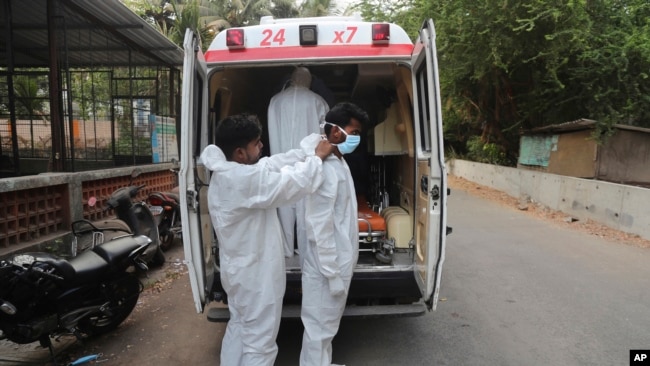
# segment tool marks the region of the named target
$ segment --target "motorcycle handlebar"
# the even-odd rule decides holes
[[[132,188],[130,192],[130,194],[131,198],[135,197],[139,191],[145,187],[146,187],[146,184],[142,184],[144,185],[139,185]]]
[[[60,281],[65,279],[64,278],[55,274],[50,273],[43,270],[39,268],[32,267],[33,271],[37,272],[44,277]]]

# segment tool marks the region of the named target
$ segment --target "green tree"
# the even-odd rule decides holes
[[[560,1],[534,0],[523,2],[503,0],[415,0],[406,10],[390,15],[414,37],[423,19],[433,17],[436,27],[446,138],[456,151],[466,151],[469,137],[479,135],[484,144],[495,143],[502,147],[513,162],[518,149],[518,134],[520,130],[584,118],[599,120],[601,131],[616,123],[650,126],[650,29],[650,3],[646,0],[582,0]]]
[[[182,45],[186,29],[191,29],[201,37],[203,50],[206,50],[213,39],[219,32],[227,28],[259,24],[260,17],[270,15],[283,18],[295,17],[299,15],[298,9],[292,0],[236,0],[228,1],[206,0],[164,0],[160,1],[152,0],[129,0],[125,4],[147,21],[158,28],[160,32],[164,34],[178,45]]]
[[[314,17],[332,15],[334,14],[336,3],[331,0],[306,0],[301,3],[299,17]]]

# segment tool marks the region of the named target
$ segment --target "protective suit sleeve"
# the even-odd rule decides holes
[[[293,149],[283,153],[278,153],[269,157],[264,159],[267,166],[271,171],[279,172],[283,166],[289,166],[293,165],[298,162],[304,161],[307,155],[302,149]]]
[[[336,276],[329,279],[328,283],[329,285],[330,294],[333,296],[340,296],[345,294],[345,286],[344,282],[340,276]]]
[[[225,156],[221,150],[215,145],[211,144],[206,147],[201,154],[198,162],[204,164],[206,168],[212,171],[216,170],[219,166],[224,164],[227,162]]]
[[[342,287],[342,281],[340,277],[340,268],[337,261],[337,253],[334,228],[334,206],[337,193],[337,186],[336,182],[328,181],[328,178],[335,179],[336,175],[330,175],[325,178],[325,182],[320,186],[317,192],[307,197],[305,201],[306,216],[305,220],[309,238],[315,241],[316,246],[315,251],[317,260],[321,274],[328,279],[330,286],[330,292],[335,296],[334,292],[340,292],[340,287]]]
[[[294,203],[315,191],[323,181],[322,160],[314,155],[306,158],[304,162],[299,162],[291,166],[283,166],[278,173],[273,166],[260,161],[254,166],[249,166],[254,172],[243,175],[240,180],[247,190],[243,207],[254,208],[276,208]]]

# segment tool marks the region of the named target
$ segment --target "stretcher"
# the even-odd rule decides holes
[[[400,207],[396,206],[391,206],[384,209],[379,213],[373,210],[372,208],[363,196],[357,196],[358,212],[359,238],[359,252],[369,252],[374,253],[376,259],[381,263],[388,264],[392,262],[392,256],[395,249],[402,249],[409,248],[412,237],[412,227],[410,223],[411,219],[407,211]]]
[[[358,214],[359,235],[360,251],[374,251],[372,244],[377,243],[386,236],[386,220],[378,213],[372,210],[364,196],[357,196]]]

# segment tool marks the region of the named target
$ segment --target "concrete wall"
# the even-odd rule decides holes
[[[101,213],[100,219],[114,214],[103,210],[104,206],[99,202],[104,202],[114,190],[129,183],[131,174],[136,167],[126,167],[71,173],[42,173],[38,175],[0,179],[0,257],[19,251],[29,250],[33,247],[43,250],[52,247],[50,251],[57,252],[60,241],[69,248],[70,234],[70,223],[88,216],[90,208],[87,201],[89,195],[96,196],[99,205],[92,207],[92,211]],[[169,170],[175,166],[171,163],[163,163],[138,166],[143,175],[135,179],[135,184],[145,184],[146,188],[142,190],[138,198],[144,200],[150,191],[166,191],[174,187],[176,178]]]
[[[650,133],[641,133],[629,130],[618,130],[600,150],[597,177],[600,179],[618,183],[636,184],[645,187],[650,187]]]
[[[447,162],[449,174],[504,192],[516,198],[529,197],[531,201],[565,213],[581,220],[590,219],[615,229],[634,234],[650,240],[650,189],[593,180],[570,177],[540,172],[453,159]]]

